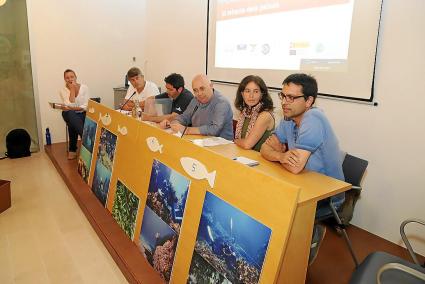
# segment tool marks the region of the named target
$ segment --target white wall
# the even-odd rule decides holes
[[[59,110],[52,110],[48,105],[49,101],[56,102],[60,101],[58,90],[63,86],[63,71],[69,67],[76,71],[79,81],[88,85],[92,97],[101,97],[103,103],[111,107],[113,106],[113,87],[122,86],[126,72],[133,65],[143,67],[145,53],[144,49],[145,19],[145,0],[137,0],[105,1],[100,0],[84,1],[86,0],[66,1],[42,0],[27,0],[28,20],[32,61],[34,74],[35,90],[39,98],[39,110],[41,114],[41,125],[43,136],[45,127],[50,127],[53,142],[65,141],[65,126]],[[137,57],[135,62],[131,61],[133,56]]]
[[[163,79],[169,74],[174,72],[179,73],[185,78],[187,88],[191,89],[191,78],[198,73],[205,73],[206,43],[207,1],[203,0],[188,0],[190,1],[179,0],[171,1],[163,0],[157,1],[147,1],[147,16],[148,28],[147,26],[146,54],[147,62],[146,71],[148,79],[155,81],[158,85],[165,86]]]
[[[367,105],[322,99],[318,99],[318,105],[325,110],[339,137],[342,148],[348,152],[368,160],[370,164],[364,182],[364,191],[355,211],[354,224],[396,243],[400,243],[399,226],[402,220],[411,217],[425,218],[425,177],[423,173],[425,168],[424,153],[420,146],[425,145],[425,113],[422,109],[425,105],[425,57],[423,53],[425,49],[425,37],[423,32],[425,28],[425,2],[421,0],[401,1],[403,0],[384,1],[377,63],[375,96],[379,105],[375,107]],[[179,72],[184,75],[189,88],[192,75],[205,70],[206,7],[207,1],[191,0],[177,1],[155,0],[147,5],[147,18],[149,27],[147,52],[146,57],[149,63],[149,74],[157,82],[170,72]],[[414,237],[414,245],[421,254],[425,255],[425,229],[413,226],[407,231]],[[236,89],[228,86],[216,86],[232,100]],[[180,35],[182,39],[173,35]]]

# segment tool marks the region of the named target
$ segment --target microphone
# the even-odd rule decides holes
[[[190,123],[186,126],[185,127],[180,137],[181,138],[183,137],[189,127],[192,127],[192,123]],[[197,104],[194,108],[194,110],[193,110],[190,118],[192,122],[192,118],[195,113],[197,110],[199,106]]]
[[[123,108],[131,99],[136,93],[136,91],[134,91],[132,95],[123,103],[119,110],[121,112]]]

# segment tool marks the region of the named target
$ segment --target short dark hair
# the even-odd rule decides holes
[[[74,72],[72,69],[66,69],[64,72],[64,76],[65,78],[65,74],[69,72],[71,72],[76,76],[75,70]]]
[[[143,75],[140,69],[136,67],[133,67],[129,69],[127,73],[127,78],[129,79],[133,77],[138,76],[138,75],[143,76]]]
[[[274,110],[273,101],[268,91],[268,89],[264,81],[261,77],[254,75],[249,75],[244,78],[243,78],[238,87],[237,91],[234,105],[239,111],[243,110],[245,105],[244,100],[242,94],[246,87],[250,82],[253,82],[260,87],[260,90],[262,95],[260,101],[263,104],[261,110],[260,108],[260,112],[265,111],[270,111]]]
[[[165,83],[172,85],[174,89],[175,88],[177,91],[180,87],[184,88],[185,83],[183,78],[182,75],[175,73],[173,73],[164,78]]]
[[[318,87],[316,79],[313,76],[302,73],[296,73],[290,75],[284,80],[282,84],[285,85],[292,83],[296,85],[302,86],[302,92],[303,94],[305,99],[307,100],[309,96],[313,97],[313,105],[317,97],[318,91]]]

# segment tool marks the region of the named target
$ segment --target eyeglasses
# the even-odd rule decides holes
[[[255,95],[262,94],[260,89],[256,89],[252,90],[248,89],[245,89],[241,92],[246,95],[253,94]]]
[[[294,101],[294,100],[300,98],[304,98],[304,96],[303,95],[299,96],[285,95],[284,93],[280,92],[278,94],[279,99],[283,101],[284,100],[289,103],[295,102]]]

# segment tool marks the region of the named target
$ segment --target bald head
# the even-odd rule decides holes
[[[204,104],[209,102],[212,98],[213,94],[213,84],[205,74],[198,74],[193,78],[192,83],[192,87],[195,97],[199,102]]]

